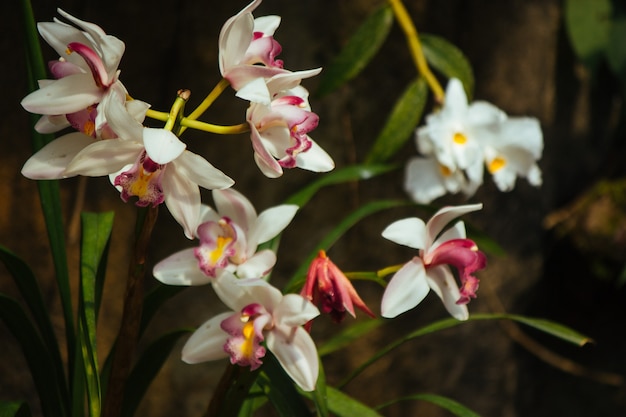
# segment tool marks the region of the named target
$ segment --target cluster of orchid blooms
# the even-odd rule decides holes
[[[258,248],[280,234],[296,215],[298,205],[278,205],[259,213],[245,196],[232,188],[233,180],[189,149],[173,132],[169,119],[164,128],[149,128],[142,125],[150,106],[131,97],[120,80],[118,67],[124,50],[124,43],[92,23],[84,22],[59,9],[69,24],[61,21],[38,23],[40,34],[62,57],[48,65],[54,80],[41,80],[39,89],[22,100],[24,109],[42,116],[35,128],[40,132],[56,132],[71,126],[76,130],[52,141],[25,162],[22,173],[31,179],[56,179],[74,176],[108,176],[125,202],[132,198],[140,206],[165,204],[188,238],[197,240],[197,245],[174,254],[155,265],[153,275],[163,283],[173,285],[210,285],[230,311],[216,316],[200,326],[183,347],[182,359],[190,364],[228,357],[232,363],[256,369],[269,348],[290,377],[304,390],[314,390],[318,374],[318,354],[308,330],[313,319],[324,311],[338,322],[347,314],[355,316],[355,306],[375,318],[345,275],[322,250],[311,264],[301,294],[284,294],[264,279],[278,260],[273,250]],[[255,0],[225,23],[219,37],[219,72],[240,98],[250,102],[246,115],[257,166],[268,178],[281,176],[284,168],[296,167],[317,172],[332,171],[334,162],[307,134],[318,124],[318,116],[310,110],[307,90],[300,85],[301,80],[318,74],[321,69],[294,72],[284,69],[282,60],[275,59],[282,49],[273,36],[280,22],[279,16],[252,17],[252,13],[262,0]],[[517,175],[527,176],[532,184],[540,183],[540,174],[535,162],[541,152],[541,131],[533,119],[511,119],[486,102],[469,104],[459,81],[453,79],[448,86],[445,103],[440,111],[428,117],[426,126],[417,130],[418,149],[427,157],[410,161],[407,172],[407,189],[417,202],[429,201],[448,191],[471,194],[481,182],[484,161],[501,189],[510,189]],[[486,257],[466,235],[462,220],[446,228],[458,216],[481,209],[480,204],[441,208],[427,223],[417,218],[402,219],[385,228],[383,238],[418,250],[417,254],[394,274],[382,297],[381,316],[394,317],[418,305],[431,289],[440,297],[450,314],[461,321],[468,318],[467,303],[475,296],[479,281],[473,274],[486,266]],[[199,187],[211,190],[215,208],[201,204]]]

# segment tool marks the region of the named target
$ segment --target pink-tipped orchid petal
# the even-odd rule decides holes
[[[272,37],[279,26],[281,22],[281,17],[274,15],[265,16],[254,18],[254,26],[253,31],[255,34],[258,33],[265,37]]]
[[[260,278],[267,274],[274,266],[277,260],[276,255],[273,251],[268,249],[257,252],[243,263],[237,266],[236,273],[240,279]]]
[[[319,360],[314,342],[308,333],[301,327],[290,328],[278,328],[273,331],[268,333],[266,340],[267,347],[275,356],[287,374],[297,383],[299,387],[308,392],[315,390],[319,369]]]
[[[251,14],[261,2],[261,0],[254,0],[234,16],[227,20],[221,29],[218,41],[219,47],[219,66],[221,74],[224,76],[226,71],[231,67],[240,63],[241,58],[243,57],[251,41],[254,27],[254,19]]]
[[[296,205],[280,205],[267,209],[260,214],[251,228],[250,228],[248,240],[258,244],[266,242],[275,237],[287,227],[295,215],[299,207]]]
[[[161,282],[168,285],[204,285],[211,282],[212,278],[202,273],[198,268],[197,260],[194,255],[194,248],[190,248],[178,252],[172,255],[156,264],[153,270],[154,277]]]
[[[92,138],[81,133],[75,132],[55,139],[29,158],[23,167],[21,173],[26,177],[32,179],[57,179],[64,178],[72,175],[66,174],[66,168],[72,159],[82,150],[94,143]]]
[[[305,152],[298,153],[296,156],[296,167],[313,172],[329,172],[335,168],[335,163],[328,153],[321,148],[314,140],[310,140],[310,148]]]
[[[126,165],[134,163],[137,157],[142,151],[143,147],[140,143],[115,139],[109,139],[95,142],[80,151],[68,165],[65,173],[69,176],[78,175],[90,176],[95,177],[108,175],[121,169]]]
[[[425,257],[434,251],[442,244],[450,240],[459,239],[466,239],[466,234],[465,225],[463,221],[458,221],[451,227],[447,229],[437,237],[435,241],[431,243],[427,250],[424,254]]]
[[[75,74],[55,81],[31,93],[24,98],[21,103],[24,109],[32,113],[53,115],[73,113],[81,110],[99,101],[102,95],[102,91],[93,81],[91,74]]]
[[[427,244],[426,237],[426,226],[421,219],[413,217],[400,220],[394,222],[385,228],[382,234],[384,238],[396,243],[415,249],[421,249],[425,248]]]
[[[168,164],[167,168],[168,174],[163,176],[162,181],[163,192],[165,196],[165,203],[168,209],[174,218],[183,228],[186,237],[192,240],[198,226],[200,206],[200,191],[198,185],[185,176],[180,174],[175,164]]]
[[[421,259],[416,257],[401,268],[392,278],[386,288],[382,298],[381,309],[381,316],[388,318],[393,318],[417,306],[426,296],[430,290],[427,279],[425,267]]]
[[[186,145],[175,136],[171,131],[163,129],[149,128],[143,128],[143,142],[147,153],[150,158],[151,159],[158,164],[166,164],[178,158],[186,149]]]
[[[110,83],[114,80],[110,80],[107,71],[101,58],[95,51],[88,46],[79,42],[70,42],[68,45],[68,51],[74,52],[80,55],[85,61],[90,70],[91,70],[94,81],[99,88],[105,88],[110,86]]]
[[[198,328],[187,341],[182,350],[182,360],[187,363],[192,364],[224,358],[229,356],[223,349],[229,335],[223,331],[220,323],[232,315],[232,312],[227,312],[218,315],[207,321]]]
[[[427,273],[427,279],[431,289],[435,292],[442,301],[446,309],[450,314],[453,317],[458,320],[467,320],[469,316],[468,310],[466,305],[457,303],[461,295],[452,273],[448,267],[444,265],[440,265],[429,269]]]

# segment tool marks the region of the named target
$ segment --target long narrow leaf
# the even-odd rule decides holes
[[[124,395],[121,417],[132,417],[134,414],[150,384],[160,369],[178,340],[181,336],[191,333],[192,329],[182,329],[164,335],[152,343],[143,353],[135,365],[129,376]]]
[[[54,364],[53,359],[34,326],[18,303],[13,299],[4,294],[0,294],[0,317],[17,340],[20,345],[39,395],[44,416],[49,417],[63,417],[68,415],[67,405],[64,400],[61,388],[58,384],[57,368]]]
[[[385,321],[381,319],[371,319],[354,324],[344,329],[338,334],[333,337],[320,346],[318,348],[318,353],[321,357],[327,355],[340,349],[359,339],[385,323]]]
[[[28,406],[26,403],[18,402],[14,402],[0,401],[0,417],[29,417],[32,415]]]
[[[81,331],[80,336],[84,375],[87,389],[88,408],[92,417],[97,417],[101,414],[102,396],[98,365],[96,339],[97,315],[105,273],[109,242],[112,229],[114,215],[112,211],[105,213],[82,213],[81,260],[81,278],[79,298],[79,312],[80,318],[79,327]]]
[[[468,98],[472,98],[474,86],[474,78],[472,66],[461,50],[442,37],[428,34],[421,34],[421,38],[424,54],[430,65],[449,78],[458,78],[464,85]]]
[[[69,374],[73,374],[73,363],[75,344],[74,323],[65,240],[62,218],[62,211],[58,181],[37,181],[41,203],[42,211],[47,229],[48,235],[65,323],[66,338],[70,370]],[[27,48],[26,55],[29,91],[34,91],[38,86],[37,81],[46,78],[46,68],[39,44],[37,31],[31,4],[29,0],[21,0],[25,44],[26,42]],[[50,141],[54,139],[54,135],[43,135],[36,132],[34,126],[37,120],[37,116],[31,115],[32,137],[33,151],[37,151]]]
[[[381,163],[385,162],[401,149],[408,139],[412,137],[415,129],[421,118],[426,101],[428,97],[428,88],[427,84],[422,77],[419,77],[408,86],[393,108],[383,128],[377,137],[370,151],[365,159],[365,163]]]
[[[400,398],[386,403],[376,407],[379,410],[402,401],[407,401],[420,400],[429,402],[449,411],[456,416],[461,417],[480,417],[479,415],[463,405],[449,398],[433,394],[424,393],[420,394],[416,394]]]
[[[269,351],[265,357],[261,372],[257,379],[257,383],[263,390],[265,394],[281,417],[306,416],[311,414],[309,409],[303,398],[295,387],[293,381],[288,377],[275,357]]]
[[[319,95],[324,95],[334,90],[358,75],[366,66],[380,48],[387,37],[393,22],[393,14],[390,7],[384,5],[368,17],[354,33],[340,53],[330,65],[322,72],[318,92]]]
[[[301,207],[305,205],[320,189],[326,186],[361,180],[365,180],[391,171],[397,168],[395,165],[370,164],[368,165],[354,165],[336,170],[324,176],[305,187],[288,198],[285,202],[287,204],[295,204]]]
[[[39,331],[48,350],[53,358],[52,362],[56,368],[56,375],[60,378],[57,382],[66,403],[69,403],[69,397],[67,381],[64,372],[63,363],[58,344],[48,312],[38,283],[32,271],[26,263],[14,254],[4,247],[0,246],[0,258],[11,275],[33,317]]]
[[[470,316],[469,321],[459,321],[453,318],[443,319],[426,325],[389,344],[368,359],[339,384],[339,387],[343,387],[369,366],[388,353],[406,342],[421,336],[460,325],[471,321],[492,320],[513,320],[524,324],[563,340],[567,342],[582,346],[590,342],[591,339],[568,327],[548,320],[509,314],[475,314]]]
[[[376,212],[388,209],[413,204],[405,200],[380,200],[367,203],[351,213],[347,216],[328,234],[321,241],[307,258],[302,263],[299,268],[287,284],[287,288],[291,289],[301,278],[305,276],[307,268],[320,249],[328,250],[345,232],[364,218]]]
[[[327,389],[327,395],[329,410],[337,417],[383,417],[377,411],[367,406],[335,388],[328,386]],[[312,393],[305,393],[309,398],[312,397]]]

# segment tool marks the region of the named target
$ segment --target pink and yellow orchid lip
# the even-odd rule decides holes
[[[155,207],[162,203],[164,200],[163,188],[161,182],[163,173],[167,166],[158,164],[151,160],[144,150],[140,155],[133,167],[117,176],[114,181],[114,185],[122,188],[121,193],[121,197],[123,201],[127,202],[130,197],[138,197],[137,206],[144,207],[151,205]]]

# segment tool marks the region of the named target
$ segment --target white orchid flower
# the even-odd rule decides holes
[[[320,69],[312,70],[278,75],[267,81],[267,86],[272,96],[272,100],[268,105],[256,102],[251,102],[246,117],[251,130],[251,140],[255,152],[254,156],[258,167],[267,177],[274,178],[281,176],[284,168],[299,168],[316,172],[326,172],[334,169],[334,162],[328,154],[307,135],[317,126],[319,118],[316,114],[312,112],[308,100],[308,91],[299,84],[300,80],[318,74]]]
[[[299,207],[295,205],[280,205],[266,209],[258,215],[249,200],[235,189],[213,190],[213,196],[217,210],[204,205],[199,227],[195,235],[199,238],[199,246],[182,250],[161,261],[154,267],[153,274],[159,281],[171,285],[203,285],[213,281],[223,269],[234,273],[240,278],[260,278],[267,274],[276,263],[276,255],[271,249],[258,250],[259,245],[277,236],[292,220]]]
[[[385,238],[399,244],[418,249],[419,253],[394,274],[383,295],[381,307],[381,313],[383,317],[393,318],[415,307],[424,299],[431,289],[440,297],[449,313],[458,320],[465,320],[469,317],[466,304],[473,298],[478,287],[478,279],[471,274],[486,267],[486,258],[473,241],[467,239],[463,222],[459,221],[452,227],[442,233],[443,229],[450,221],[463,214],[482,209],[482,204],[468,205],[442,208],[425,224],[420,218],[409,218],[397,221],[388,226],[382,234]],[[449,266],[456,267],[461,283],[460,290]]]
[[[309,333],[301,326],[319,315],[319,310],[309,301],[300,295],[292,294],[283,295],[279,290],[262,280],[255,280],[255,285],[239,285],[242,281],[235,278],[232,274],[224,272],[212,284],[219,298],[233,311],[217,315],[200,326],[187,341],[182,351],[182,361],[192,364],[229,357],[232,364],[249,367],[252,371],[261,365],[267,349],[272,352],[288,375],[305,391],[314,391],[319,371],[318,357],[315,345]],[[265,341],[265,347],[260,344]]]

